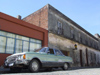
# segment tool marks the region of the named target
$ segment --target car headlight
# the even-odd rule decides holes
[[[18,55],[17,60],[19,60],[26,59],[26,55],[25,54],[23,55]]]

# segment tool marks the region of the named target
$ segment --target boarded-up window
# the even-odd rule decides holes
[[[71,39],[75,39],[74,31],[72,27],[71,30]]]
[[[62,32],[62,24],[59,20],[57,23],[58,27],[58,34],[60,34],[61,36]]]

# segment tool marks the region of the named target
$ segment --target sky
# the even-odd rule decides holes
[[[11,16],[16,17],[18,16],[16,15],[21,15],[22,17],[23,18],[36,11],[48,4],[52,5],[54,7],[68,17],[79,25],[87,31],[93,35],[98,33],[100,36],[100,0],[0,0],[0,12],[2,12]]]

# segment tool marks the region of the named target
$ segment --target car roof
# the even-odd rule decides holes
[[[52,49],[59,50],[59,49],[48,47],[44,47],[42,48],[47,48]]]

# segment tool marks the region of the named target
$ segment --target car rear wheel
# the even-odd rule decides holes
[[[68,63],[64,63],[63,68],[62,66],[63,70],[68,70],[69,66]]]
[[[40,65],[39,61],[35,59],[36,60],[32,60],[29,65],[29,70],[32,72],[38,72],[40,69]]]

